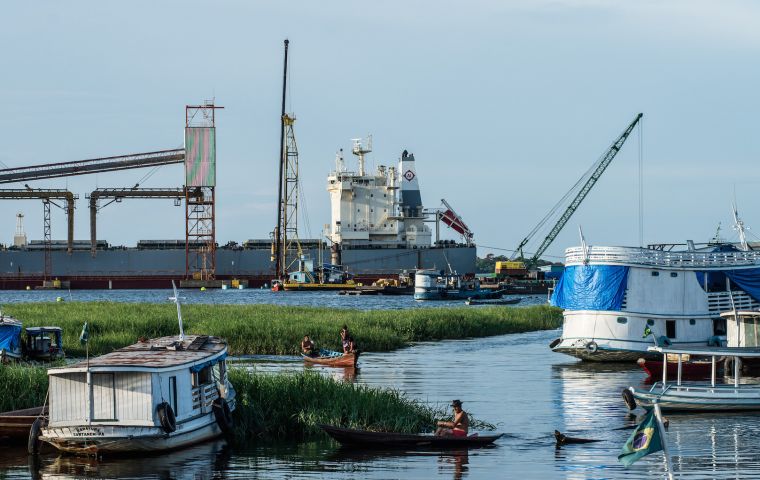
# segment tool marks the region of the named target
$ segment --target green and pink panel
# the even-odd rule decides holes
[[[211,187],[215,186],[215,128],[211,127],[187,127],[185,130],[185,160],[186,186],[191,187],[199,186],[204,187]]]

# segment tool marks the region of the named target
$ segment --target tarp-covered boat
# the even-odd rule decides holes
[[[304,362],[308,363],[328,366],[345,367],[356,367],[358,361],[359,355],[358,351],[347,353],[346,354],[334,351],[322,349],[318,349],[318,356],[311,356],[307,354],[302,354]]]
[[[22,343],[21,338],[22,324],[17,320],[7,316],[0,314],[0,361],[4,363],[11,361],[19,360],[22,355]]]
[[[334,439],[345,446],[388,448],[443,448],[470,447],[474,448],[486,446],[491,444],[504,434],[488,435],[475,434],[465,437],[443,436],[437,436],[426,434],[409,434],[385,432],[375,432],[324,425],[319,426]]]

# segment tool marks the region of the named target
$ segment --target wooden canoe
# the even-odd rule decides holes
[[[358,361],[359,355],[358,351],[345,354],[333,351],[320,349],[319,352],[319,356],[310,356],[305,354],[301,354],[305,363],[338,367],[356,367]]]
[[[47,407],[35,407],[28,409],[18,410],[0,413],[0,437],[22,438],[27,439],[30,433],[30,429],[33,423],[40,415],[47,416],[48,411]]]
[[[380,432],[375,432],[324,425],[320,425],[321,429],[344,446],[384,448],[430,448],[439,449],[468,447],[466,448],[474,448],[486,446],[491,444],[504,434],[490,435],[482,435],[476,434],[465,437],[437,436],[426,434],[411,434]]]

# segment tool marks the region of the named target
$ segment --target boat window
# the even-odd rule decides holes
[[[654,324],[654,320],[650,319],[647,320],[647,325],[649,326],[653,326]]]
[[[627,318],[625,317],[617,317],[617,322],[620,324],[626,324],[627,322]]]
[[[178,412],[177,399],[177,393],[176,376],[169,377],[169,402],[176,416]]]
[[[652,271],[651,274],[651,276],[659,276],[659,272],[657,271]]]
[[[674,320],[666,320],[666,336],[671,339],[675,339],[676,337],[676,321]]]
[[[676,272],[671,272],[670,275],[672,277],[677,277],[678,275],[678,273]]]
[[[211,367],[209,366],[202,369],[198,372],[193,372],[193,387],[196,387],[212,383],[213,379],[212,380]]]
[[[690,325],[694,325],[696,324],[696,320],[694,319],[689,319],[689,323]]]

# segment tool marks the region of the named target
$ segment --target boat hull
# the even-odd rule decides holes
[[[414,300],[463,300],[472,299],[476,300],[491,299],[498,299],[503,296],[503,292],[499,291],[479,290],[449,290],[441,289],[439,290],[415,291],[414,296]]]
[[[31,427],[35,420],[41,417],[46,418],[48,411],[47,407],[35,407],[33,408],[6,412],[0,413],[0,437],[5,437],[24,440],[28,439]]]
[[[41,440],[50,444],[57,449],[64,452],[79,454],[100,454],[104,453],[117,454],[141,452],[157,452],[177,449],[209,440],[222,435],[222,431],[216,422],[212,414],[208,414],[199,419],[177,424],[177,431],[170,433],[166,433],[158,427],[134,427],[111,425],[103,425],[47,428],[43,430]]]
[[[338,367],[356,367],[359,357],[359,352],[353,352],[337,356],[321,357],[313,357],[302,354],[305,363],[309,364],[318,365]]]
[[[651,390],[647,391],[629,387],[637,404],[646,409],[651,409],[656,401],[663,411],[707,412],[760,411],[760,388],[743,386],[739,388],[726,385],[719,385],[715,387],[709,387],[688,385],[676,386],[672,385],[663,392],[656,385]]]
[[[690,361],[688,362],[682,362],[682,368],[681,375],[682,379],[709,379],[711,376],[712,364],[708,361]],[[649,377],[657,379],[662,378],[663,364],[662,360],[648,360],[641,358],[636,362],[647,374]],[[678,372],[678,366],[677,362],[668,361],[667,366],[667,378],[677,378]],[[723,361],[716,362],[716,374],[722,375],[723,369]]]
[[[612,362],[634,362],[641,358],[655,360],[661,357],[646,350],[655,344],[654,338],[641,336],[645,329],[650,328],[656,338],[661,339],[667,331],[666,322],[675,322],[677,336],[670,340],[674,346],[706,346],[713,335],[713,320],[709,317],[695,317],[688,318],[639,314],[625,311],[567,311],[563,312],[563,327],[561,341],[551,349],[556,352],[566,354],[585,361]]]
[[[375,432],[343,428],[325,425],[319,425],[323,430],[334,439],[345,446],[356,447],[381,448],[431,448],[440,449],[468,447],[473,448],[482,447],[492,444],[503,434],[491,435],[473,435],[465,437],[441,436]]]

